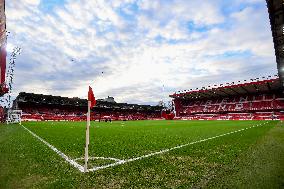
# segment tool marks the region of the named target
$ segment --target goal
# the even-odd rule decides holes
[[[7,114],[7,118],[6,120],[7,124],[20,123],[21,125],[21,122],[22,110],[8,110]]]

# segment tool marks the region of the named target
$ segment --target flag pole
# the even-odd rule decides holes
[[[88,152],[89,140],[89,136],[90,120],[90,113],[91,101],[88,100],[88,109],[87,118],[86,133],[86,139],[85,154],[85,159],[84,172],[88,172]]]

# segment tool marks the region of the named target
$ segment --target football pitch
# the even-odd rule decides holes
[[[284,176],[283,164],[284,146],[284,130],[281,122],[277,121],[119,121],[115,122],[91,122],[90,136],[88,173],[83,173],[86,122],[24,122],[20,125],[0,125],[0,188],[132,188],[210,188],[231,187],[235,186],[246,187],[249,182],[254,187],[263,186],[259,178],[269,178],[267,186],[272,187],[284,186],[279,176]],[[269,163],[265,169],[265,160]],[[259,177],[251,176],[259,173]],[[253,168],[261,166],[260,170]]]

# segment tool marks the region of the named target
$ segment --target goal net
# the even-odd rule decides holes
[[[6,120],[7,124],[20,123],[21,123],[22,110],[8,110],[7,114],[7,118]]]

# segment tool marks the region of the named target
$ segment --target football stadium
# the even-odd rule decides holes
[[[52,9],[50,2],[21,0],[22,8],[12,1],[0,0],[0,40],[1,44],[0,61],[0,91],[1,99],[0,120],[0,188],[204,188],[284,188],[284,52],[284,14],[284,0],[267,0],[260,3],[265,4],[269,30],[274,47],[273,56],[276,61],[271,64],[278,73],[265,75],[260,70],[258,76],[254,78],[243,76],[239,80],[234,80],[224,73],[229,79],[217,80],[224,82],[209,83],[211,76],[207,75],[203,82],[197,82],[198,88],[195,84],[185,85],[190,88],[179,88],[178,80],[172,83],[178,87],[165,91],[163,84],[163,92],[153,90],[150,96],[158,95],[170,99],[167,106],[163,99],[157,104],[127,100],[123,101],[123,94],[135,96],[142,84],[133,89],[122,88],[120,93],[111,93],[112,89],[106,90],[106,98],[96,95],[105,85],[84,83],[85,95],[74,97],[62,92],[69,82],[64,80],[67,74],[59,77],[37,75],[41,70],[40,66],[33,72],[19,72],[19,69],[34,70],[27,64],[27,69],[20,63],[28,49],[15,47],[9,52],[9,21],[13,22],[10,27],[21,32],[22,27],[14,27],[20,23],[19,17],[27,19],[27,23],[34,22],[41,25],[40,19],[23,17],[28,12],[20,12],[26,7],[29,13],[38,2],[38,7],[45,7],[45,11]],[[39,82],[40,88],[32,83],[27,84],[26,80],[31,75],[44,78],[40,81],[50,80],[55,77],[60,86],[60,90],[50,87],[48,82]],[[127,7],[119,9],[129,14],[133,10],[139,9],[142,1],[126,1]],[[50,56],[58,61],[53,55],[58,49],[52,45],[53,52],[43,46],[44,50],[37,61],[46,63],[44,56]],[[102,11],[100,15],[111,14],[103,4],[108,1],[94,1]],[[249,10],[258,9],[260,1],[252,1],[247,4]],[[52,74],[53,69],[68,69],[54,64],[44,74]],[[95,80],[107,83],[103,70],[96,73],[101,76]],[[230,61],[240,58],[231,53],[225,55]],[[139,76],[132,73],[130,68],[128,79],[132,81]],[[74,7],[63,5],[64,9],[84,6],[80,0]],[[44,17],[51,22],[57,23],[48,12]],[[77,77],[78,68],[73,67],[71,77]],[[70,80],[72,86],[82,85],[80,81]],[[154,7],[156,3],[149,1],[143,6]],[[242,55],[246,59],[252,60],[246,52]],[[141,93],[142,99],[148,99],[147,94]],[[75,26],[74,33],[80,35],[81,30],[77,31]],[[45,30],[28,25],[34,30]],[[225,6],[235,6],[233,1]],[[237,11],[246,10],[241,5]],[[70,65],[76,64],[72,57]],[[120,81],[109,81],[118,85]],[[173,2],[182,6],[181,1]],[[88,19],[88,15],[83,15],[84,19]],[[106,23],[112,21],[109,16]],[[203,33],[204,28],[197,28]],[[147,67],[150,72],[154,67]],[[143,72],[142,67],[138,67],[139,71]],[[86,71],[79,78],[90,72]],[[159,43],[165,39],[158,38]],[[27,56],[38,56],[32,53]],[[160,6],[159,11],[165,13]],[[177,44],[177,40],[169,43]],[[53,10],[60,12],[58,7]],[[51,30],[46,30],[50,36]],[[117,2],[110,3],[115,6]],[[127,19],[131,19],[128,14]],[[99,21],[94,22],[99,25]],[[233,38],[241,37],[237,35]],[[41,40],[45,40],[43,35]],[[143,81],[148,79],[143,77]]]

